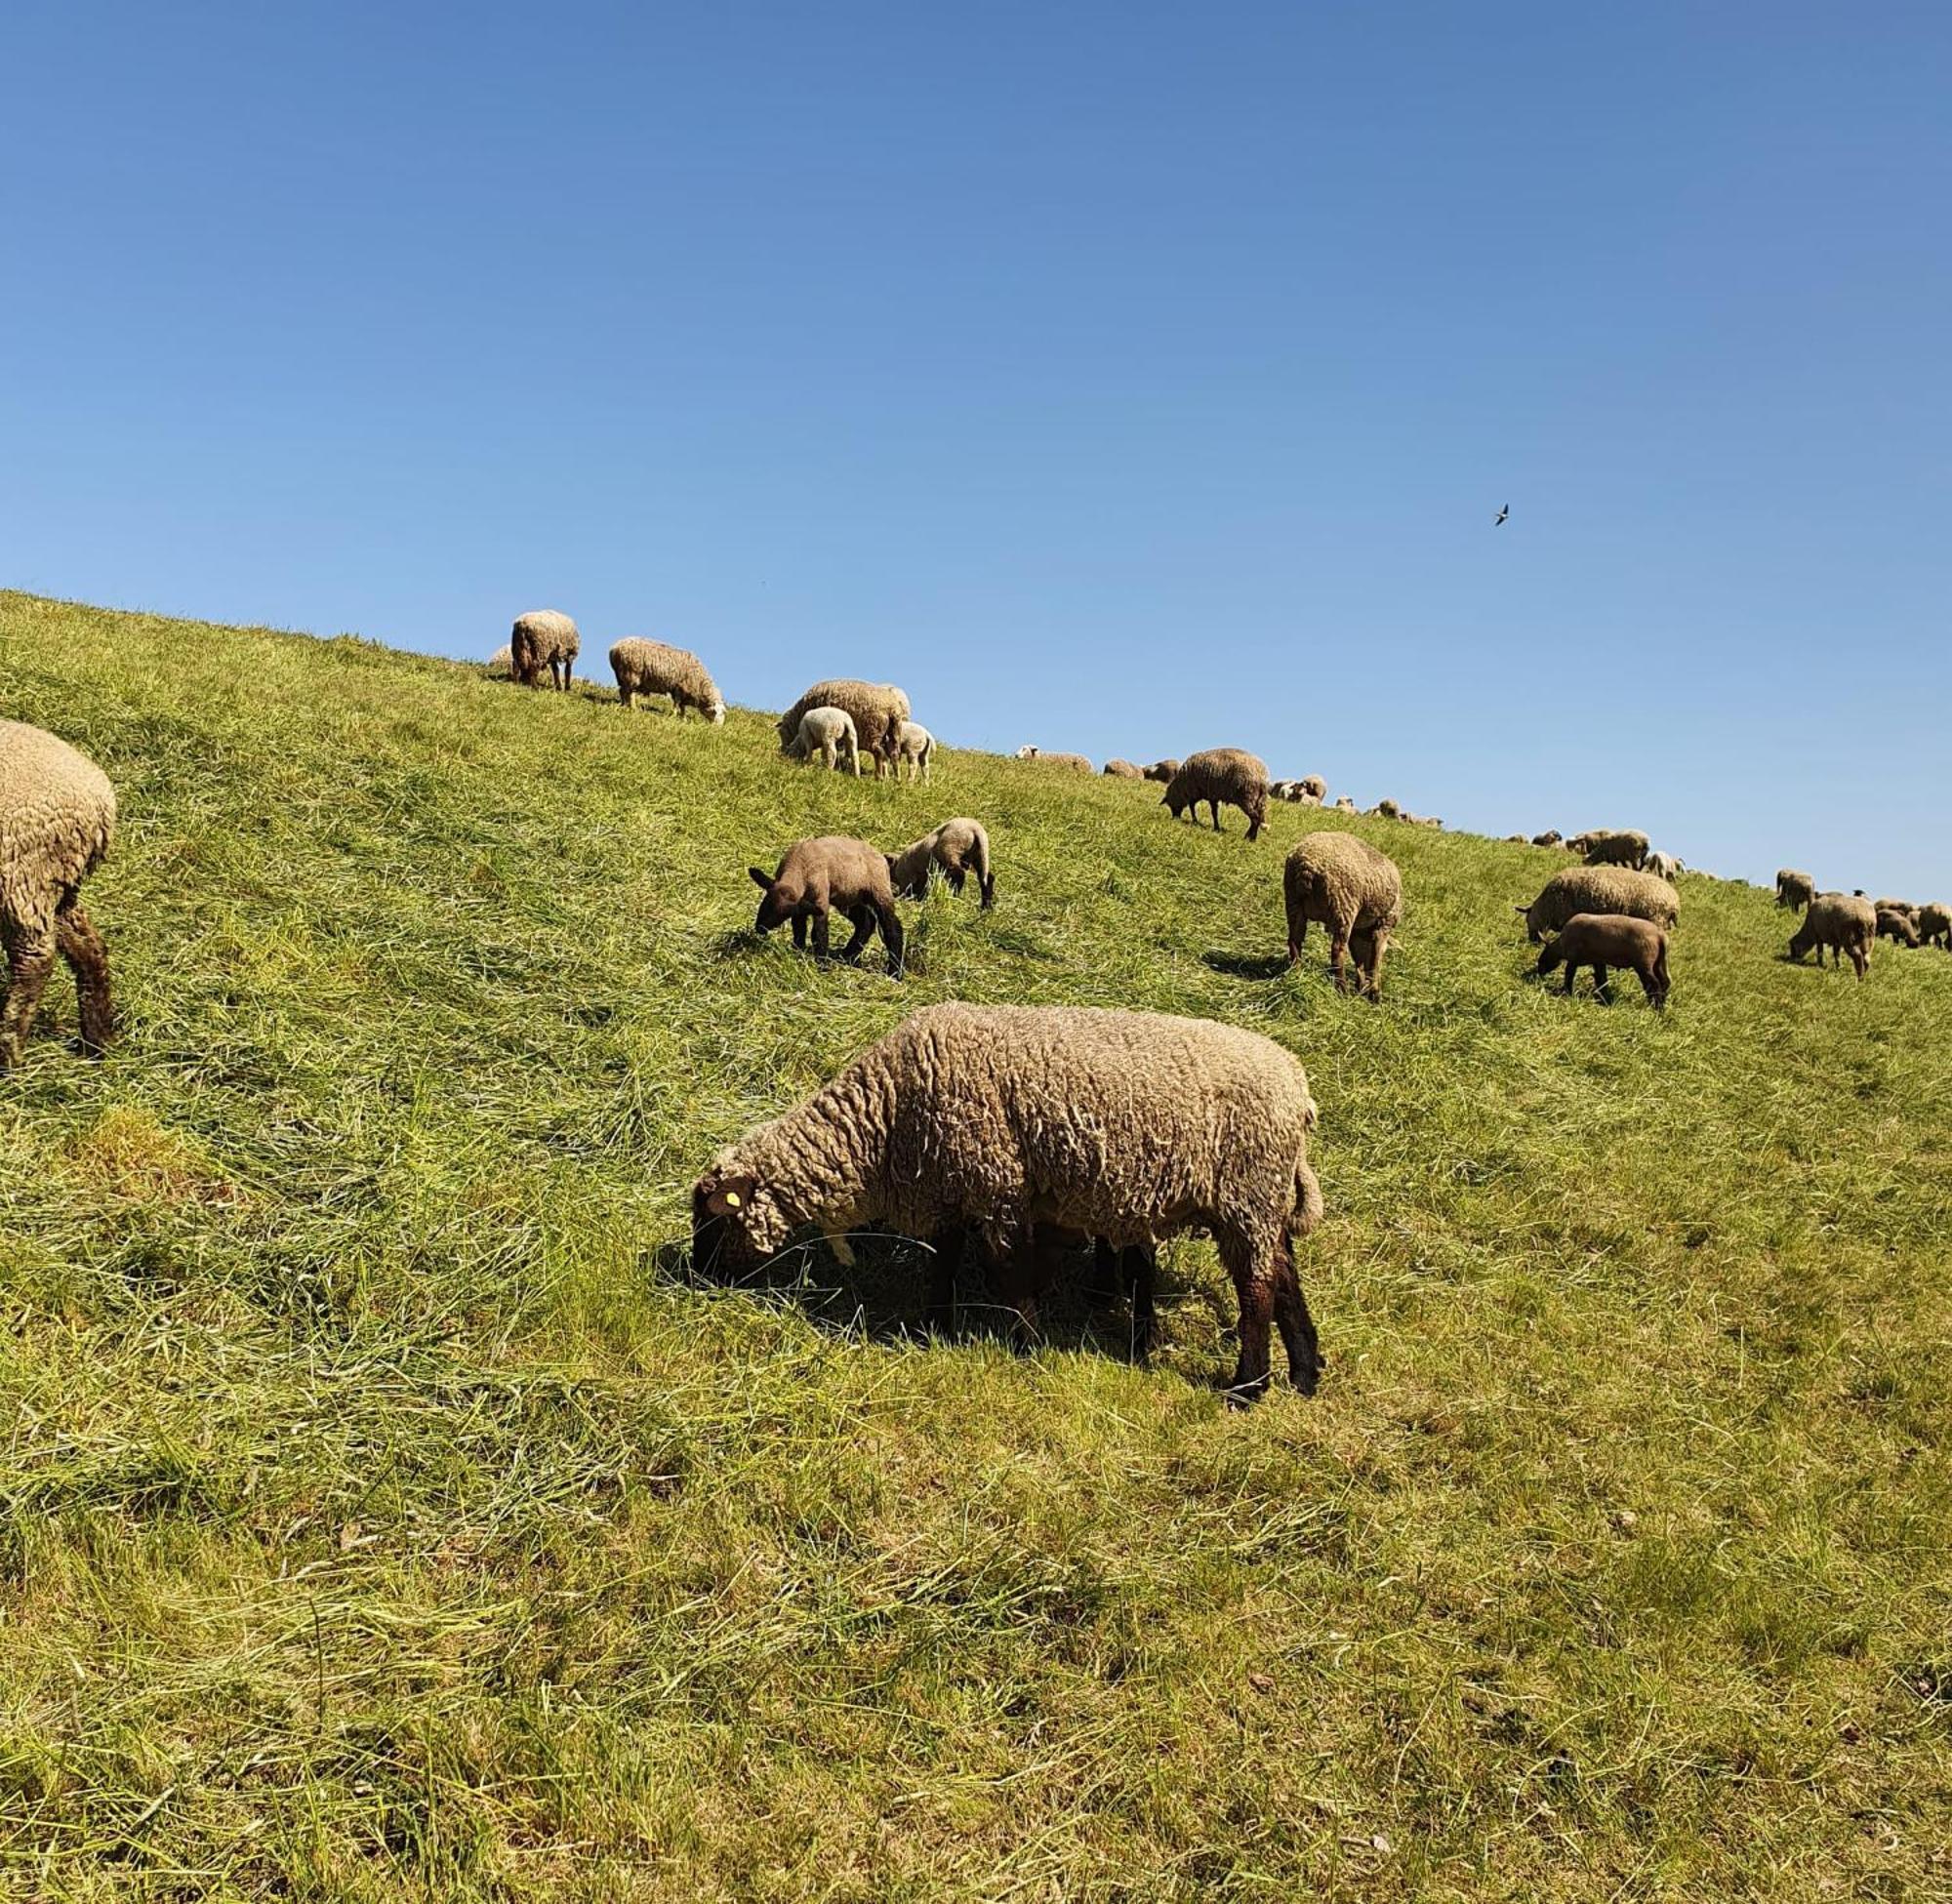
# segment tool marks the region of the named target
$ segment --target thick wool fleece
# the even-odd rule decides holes
[[[911,718],[912,710],[908,696],[896,686],[850,679],[831,679],[815,683],[782,714],[777,724],[782,750],[790,749],[798,733],[801,716],[814,707],[837,707],[854,719],[861,749],[879,758],[888,730]]]
[[[1209,804],[1214,830],[1219,830],[1219,807],[1224,804],[1237,806],[1248,817],[1248,838],[1256,838],[1265,821],[1270,797],[1268,769],[1260,758],[1240,749],[1227,748],[1203,750],[1184,759],[1168,786],[1162,802],[1178,817],[1189,806],[1196,811],[1200,802]]]
[[[1621,867],[1584,866],[1566,869],[1552,876],[1530,907],[1524,910],[1528,939],[1537,944],[1547,932],[1558,931],[1577,913],[1619,914],[1647,919],[1668,930],[1678,921],[1680,899],[1673,885],[1651,874]]]
[[[662,694],[669,697],[679,713],[695,710],[718,723],[723,721],[724,702],[714,682],[695,653],[645,637],[626,637],[610,647],[609,659],[622,702],[628,707],[635,696]]]
[[[1362,839],[1337,830],[1309,833],[1290,851],[1282,871],[1290,961],[1299,961],[1309,922],[1323,923],[1331,937],[1331,969],[1339,989],[1345,985],[1343,960],[1354,941],[1362,991],[1378,996],[1381,965],[1390,934],[1402,920],[1402,880],[1399,869],[1385,854]]]

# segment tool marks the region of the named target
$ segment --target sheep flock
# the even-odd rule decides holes
[[[1026,1341],[1034,1337],[1053,1237],[1090,1241],[1130,1288],[1137,1358],[1151,1346],[1154,1255],[1162,1239],[1194,1230],[1211,1236],[1236,1290],[1240,1356],[1228,1398],[1245,1404],[1267,1391],[1278,1333],[1294,1386],[1312,1394],[1323,1365],[1294,1249],[1322,1220],[1323,1198],[1307,1155],[1320,1113],[1301,1063],[1272,1038],[1226,1024],[1145,1012],[1067,1006],[944,1003],[915,1011],[803,1102],[712,1155],[692,1187],[693,1259],[699,1270],[757,1268],[810,1231],[850,1261],[854,1236],[873,1223],[929,1246],[928,1317],[946,1328],[972,1249]],[[64,958],[77,981],[80,1049],[99,1055],[114,1034],[107,951],[80,897],[116,832],[116,792],[101,767],[52,732],[0,719],[0,930],[9,959],[0,1024],[0,1073],[20,1064],[52,968]],[[979,918],[996,909],[997,884],[991,826],[961,814],[893,848],[839,832],[783,841],[773,866],[745,869],[760,892],[754,935],[783,926],[813,958],[859,961],[878,935],[889,982],[908,971],[909,938],[899,906],[975,881]],[[1514,908],[1540,952],[1533,976],[1593,970],[1598,999],[1610,1004],[1609,970],[1634,971],[1653,1011],[1669,1006],[1668,949],[1681,915],[1683,863],[1634,828],[1509,834],[1511,843],[1560,863]],[[1300,964],[1310,924],[1325,929],[1331,983],[1379,1005],[1384,952],[1415,911],[1401,866],[1372,839],[1320,826],[1303,833],[1279,871],[1287,966]],[[1026,745],[1016,750],[1022,769],[1163,788],[1106,799],[1222,828],[1222,808],[1239,809],[1255,843],[1276,801],[1346,816],[1360,810],[1317,774],[1275,779],[1259,756],[1226,746],[1145,764]],[[776,718],[782,759],[925,786],[955,766],[896,685],[835,676],[816,681]],[[1810,873],[1785,868],[1775,875],[1776,905],[1801,915],[1783,956],[1850,964],[1862,981],[1880,937],[1908,952],[1952,950],[1952,914],[1944,905],[1821,889]],[[644,637],[624,637],[607,650],[620,706],[668,701],[671,717],[725,724],[727,704],[698,654]],[[542,609],[520,614],[486,675],[568,694],[581,638],[569,615]],[[1392,828],[1442,828],[1386,797],[1364,811]],[[851,931],[836,955],[829,938],[836,915]]]

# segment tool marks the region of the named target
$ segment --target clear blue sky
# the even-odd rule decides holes
[[[0,24],[8,107],[0,129],[0,581],[38,591],[485,657],[524,607],[569,610],[596,671],[617,635],[647,632],[702,650],[733,700],[776,708],[824,671],[899,678],[946,741],[1151,755],[1225,743],[1485,831],[1636,823],[1704,869],[1767,879],[1787,861],[1832,884],[1952,897],[1952,8],[1935,4],[1073,5],[143,5],[20,0]]]

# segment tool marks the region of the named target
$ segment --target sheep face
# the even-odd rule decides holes
[[[725,706],[721,700],[713,704],[709,710],[710,722],[715,726],[723,724],[725,717]]]
[[[750,1272],[781,1251],[793,1229],[773,1197],[753,1176],[713,1166],[693,1186],[693,1271],[708,1277]]]
[[[757,867],[749,867],[749,875],[760,888],[763,895],[757,911],[754,931],[762,935],[774,929],[792,917],[799,899],[798,893]]]

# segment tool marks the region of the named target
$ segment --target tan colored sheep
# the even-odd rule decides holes
[[[1835,892],[1814,894],[1799,929],[1788,946],[1789,959],[1799,962],[1814,948],[1820,967],[1825,950],[1830,950],[1833,963],[1840,966],[1845,953],[1849,954],[1860,982],[1864,978],[1876,936],[1876,915],[1871,901],[1860,893],[1850,896]]]
[[[799,697],[780,717],[777,725],[782,751],[789,750],[798,733],[801,717],[810,709],[822,706],[841,709],[854,720],[861,749],[874,759],[877,779],[885,772],[884,742],[889,729],[911,718],[912,710],[907,695],[896,686],[842,678],[818,682]]]
[[[892,887],[897,897],[923,898],[931,871],[939,869],[953,893],[960,895],[967,875],[974,874],[978,884],[981,910],[989,910],[995,902],[995,885],[988,833],[980,822],[963,816],[949,820],[887,860]]]
[[[512,659],[510,646],[505,643],[491,657],[486,665],[486,671],[491,678],[509,678],[512,673]]]
[[[1173,758],[1163,758],[1151,764],[1144,769],[1144,776],[1146,780],[1161,784],[1168,784],[1179,770],[1180,762]]]
[[[844,1250],[846,1235],[874,1222],[939,1246],[930,1312],[947,1321],[961,1240],[969,1234],[1006,1266],[1028,1250],[1034,1225],[1062,1224],[1124,1249],[1200,1226],[1210,1230],[1240,1298],[1240,1352],[1230,1397],[1252,1401],[1270,1383],[1270,1321],[1280,1326],[1295,1386],[1312,1394],[1322,1367],[1316,1330],[1296,1275],[1291,1241],[1316,1227],[1323,1205],[1306,1152],[1317,1111],[1300,1062],[1263,1035],[1210,1021],[1069,1006],[1022,1007],[947,1003],[915,1012],[803,1103],[718,1153],[693,1189],[694,1261],[703,1271],[747,1269],[777,1255],[797,1229],[816,1226]],[[1017,1272],[1016,1286],[1035,1289],[1035,1273]]]
[[[1381,969],[1390,935],[1402,919],[1402,884],[1400,871],[1384,853],[1350,833],[1326,830],[1306,835],[1289,853],[1282,872],[1290,965],[1300,961],[1309,922],[1322,923],[1330,933],[1330,968],[1337,990],[1347,992],[1345,958],[1353,948],[1359,992],[1379,1002]]]
[[[1325,798],[1326,781],[1319,775],[1307,775],[1299,781],[1302,803],[1320,806]]]
[[[784,855],[775,873],[769,876],[759,867],[749,868],[749,875],[762,892],[754,929],[762,935],[791,919],[794,948],[805,950],[810,922],[815,956],[830,957],[829,915],[837,911],[853,924],[855,934],[839,955],[846,961],[856,960],[878,925],[886,948],[889,977],[903,976],[904,931],[894,905],[887,857],[867,841],[843,836],[823,836],[796,841]]]
[[[1679,893],[1667,882],[1644,871],[1613,866],[1585,866],[1566,869],[1553,875],[1531,906],[1515,909],[1525,920],[1528,939],[1537,945],[1547,932],[1561,930],[1570,918],[1580,913],[1620,914],[1647,919],[1671,930],[1679,917]]]
[[[888,730],[883,740],[883,756],[898,784],[903,778],[903,768],[907,766],[911,782],[925,784],[930,781],[937,744],[930,730],[914,720],[904,720]]]
[[[711,675],[695,653],[645,637],[628,637],[611,646],[609,657],[622,705],[630,707],[637,696],[667,695],[679,716],[696,709],[714,725],[723,723],[726,705]]]
[[[1571,844],[1581,852],[1587,864],[1596,866],[1612,865],[1640,870],[1645,867],[1650,843],[1646,832],[1629,830],[1614,831],[1596,830],[1576,836]]]
[[[1808,907],[1814,896],[1815,889],[1812,875],[1786,868],[1777,871],[1775,883],[1777,908],[1793,910],[1802,910]]]
[[[1345,794],[1338,797],[1333,804],[1333,811],[1349,815],[1356,815],[1359,810],[1356,802],[1352,796]]]
[[[1247,839],[1256,839],[1265,822],[1269,799],[1269,779],[1265,763],[1252,754],[1237,748],[1206,749],[1186,758],[1167,787],[1162,802],[1176,817],[1191,809],[1197,825],[1199,803],[1209,805],[1213,830],[1222,831],[1219,815],[1222,803],[1239,807],[1248,819]]]
[[[1021,760],[1031,761],[1038,764],[1085,774],[1093,773],[1092,763],[1087,757],[1074,752],[1048,751],[1028,744],[1017,749],[1016,757]]]
[[[511,675],[518,683],[530,687],[541,686],[543,669],[548,668],[551,685],[564,693],[570,689],[574,662],[580,651],[580,636],[572,618],[555,610],[544,610],[527,612],[515,619],[510,636]]]
[[[1563,931],[1545,947],[1534,969],[1542,977],[1565,965],[1564,992],[1570,996],[1580,967],[1589,965],[1594,973],[1597,997],[1605,1004],[1613,1002],[1607,973],[1612,966],[1633,970],[1641,980],[1651,1007],[1664,1010],[1671,988],[1668,974],[1666,934],[1649,920],[1625,915],[1579,913],[1567,920]]]
[[[1876,936],[1886,938],[1905,947],[1915,949],[1922,943],[1920,933],[1911,913],[1902,909],[1879,903],[1874,908]]]
[[[1928,946],[1935,946],[1947,951],[1952,951],[1952,909],[1938,903],[1927,903],[1920,908],[1918,928],[1922,942]]]
[[[19,1063],[40,999],[58,956],[66,960],[77,982],[81,1048],[94,1055],[106,1047],[114,1028],[106,947],[79,900],[82,884],[110,848],[118,814],[113,787],[96,764],[60,738],[27,723],[0,719],[0,941],[8,960],[8,984],[0,1020],[0,1073]]]
[[[1144,772],[1136,763],[1120,758],[1114,758],[1105,763],[1102,770],[1103,776],[1127,780],[1143,780],[1145,776]]]
[[[1557,846],[1563,843],[1563,835],[1556,830],[1551,830],[1532,836],[1530,843],[1534,846],[1543,848]]]

